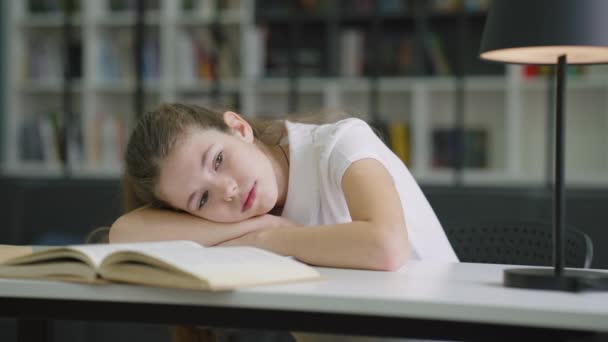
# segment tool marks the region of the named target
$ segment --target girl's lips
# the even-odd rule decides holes
[[[256,188],[257,182],[255,182],[248,194],[246,200],[243,202],[242,211],[243,212],[249,209],[252,205],[256,197]]]

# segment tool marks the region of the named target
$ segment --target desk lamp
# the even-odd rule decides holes
[[[579,269],[564,269],[564,235],[565,213],[564,180],[565,107],[566,64],[599,64],[608,62],[608,0],[492,0],[481,41],[480,58],[485,60],[503,63],[545,65],[556,65],[555,141],[553,217],[554,242],[553,268],[530,268],[506,269],[503,276],[503,284],[508,287],[577,291],[589,288],[606,288],[608,283],[608,274]]]

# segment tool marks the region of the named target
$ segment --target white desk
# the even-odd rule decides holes
[[[438,338],[476,339],[489,336],[510,338],[524,336],[554,339],[571,334],[608,333],[608,292],[594,292],[572,293],[504,288],[501,284],[503,268],[515,266],[480,264],[440,264],[428,262],[411,262],[400,272],[378,272],[319,268],[325,279],[319,281],[250,288],[232,292],[214,293],[121,285],[92,286],[70,283],[0,279],[0,316],[22,319],[51,320],[55,319],[121,321],[170,324],[193,324],[248,328],[295,330],[386,336],[404,336]]]

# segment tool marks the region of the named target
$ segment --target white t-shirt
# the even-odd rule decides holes
[[[392,176],[401,200],[410,246],[410,260],[432,260],[450,262],[457,262],[458,260],[432,208],[413,177],[405,165],[376,135],[367,123],[359,119],[349,118],[331,124],[315,125],[286,122],[290,153],[290,164],[288,192],[282,215],[296,223],[307,226],[350,222],[351,218],[341,186],[342,177],[349,166],[355,161],[366,158],[372,158],[381,162]]]

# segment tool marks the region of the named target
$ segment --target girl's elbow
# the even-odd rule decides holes
[[[398,228],[396,229],[388,229],[380,236],[380,259],[378,265],[378,269],[384,271],[395,271],[401,268],[408,261],[409,251],[409,244],[407,239],[407,235],[404,228]]]
[[[407,247],[405,246],[400,248],[400,250],[392,250],[391,248],[387,248],[384,254],[383,259],[379,266],[379,270],[384,271],[388,271],[390,272],[399,270],[407,262],[408,258],[406,251],[407,251]]]

